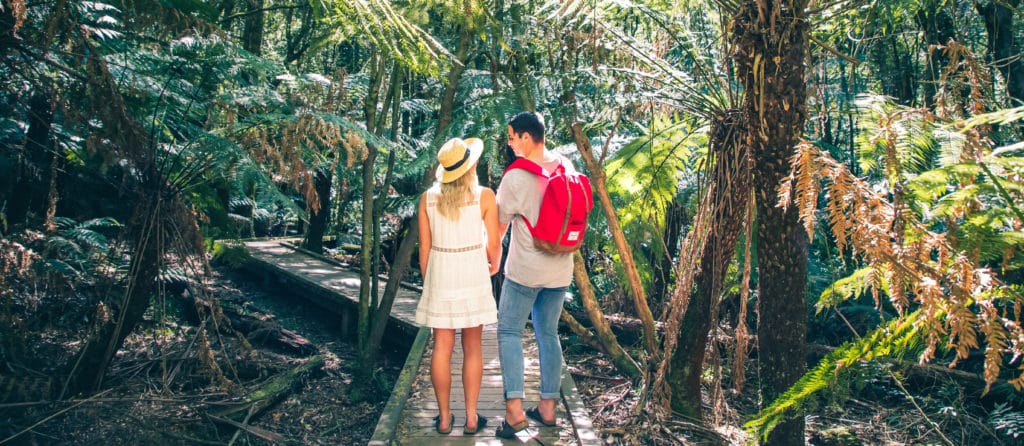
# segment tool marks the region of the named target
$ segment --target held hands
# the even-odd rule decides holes
[[[499,270],[500,266],[500,260],[498,261],[489,261],[488,264],[489,270],[489,274],[492,276],[496,274]]]

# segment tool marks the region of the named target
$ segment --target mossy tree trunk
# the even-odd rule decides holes
[[[936,101],[935,97],[943,71],[949,62],[949,56],[939,47],[947,45],[950,40],[955,38],[956,29],[952,16],[944,9],[941,0],[923,0],[917,14],[916,19],[924,35],[925,43],[928,47],[936,48],[925,48],[926,60],[922,81],[924,105],[930,109],[935,107]]]
[[[357,370],[357,383],[369,383],[388,321],[393,304],[399,289],[399,285],[408,272],[415,249],[419,240],[417,222],[414,217],[405,234],[399,234],[401,238],[394,261],[388,274],[388,279],[383,293],[371,312],[369,305],[369,295],[367,291],[366,324],[366,339],[360,341],[360,364]],[[449,71],[439,113],[434,147],[446,136],[455,106],[455,101],[459,83],[469,61],[476,55],[472,52],[474,35],[464,24],[455,56],[458,61]],[[434,181],[432,166],[419,184],[417,195],[428,188]],[[364,280],[361,288],[360,313],[360,325],[363,325],[362,289],[367,287],[369,278],[364,267]],[[364,213],[364,231],[366,226]],[[360,386],[353,386],[354,390]]]
[[[371,313],[375,308],[371,303],[375,278],[373,274],[374,232],[374,207],[375,165],[378,149],[375,145],[367,143],[367,157],[362,162],[362,228],[360,256],[360,293],[358,309],[357,338],[357,348],[362,359],[371,347],[370,343]],[[369,62],[371,82],[364,109],[364,115],[368,133],[375,133],[376,112],[387,64],[382,54],[376,53]],[[357,370],[357,383],[365,384],[370,382],[369,378],[374,370],[374,363],[361,362]],[[363,398],[363,386],[357,385],[352,387],[352,396],[355,401]]]
[[[642,370],[636,360],[623,349],[611,328],[601,308],[586,270],[584,259],[577,251],[574,255],[574,277],[583,306],[593,326],[596,341],[600,347],[611,359],[617,370],[631,378],[639,378],[642,374]],[[578,332],[582,327],[573,324],[569,326],[579,335],[585,337],[590,336],[589,332]],[[569,317],[568,312],[563,309],[563,318]]]
[[[242,39],[242,44],[244,49],[257,56],[262,55],[262,44],[265,26],[265,0],[248,0],[247,3],[249,7],[244,22],[244,27]]]
[[[45,210],[46,186],[49,182],[49,165],[54,155],[55,146],[51,128],[54,114],[54,103],[50,95],[42,91],[33,95],[29,101],[28,124],[25,142],[20,152],[13,161],[9,175],[4,175],[4,188],[2,197],[6,202],[6,216],[9,225],[18,225],[28,223],[29,216],[41,217]]]
[[[607,225],[619,254],[622,266],[625,273],[636,312],[643,325],[644,343],[648,355],[655,356],[659,350],[655,322],[647,300],[646,293],[637,268],[631,247],[626,239],[607,188],[606,175],[602,166],[594,154],[593,148],[588,137],[575,117],[575,113],[568,113],[566,125],[586,165],[595,195],[606,218]],[[571,108],[576,107],[575,95],[567,88],[559,102]]]

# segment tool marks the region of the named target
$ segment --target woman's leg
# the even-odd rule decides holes
[[[466,411],[467,420],[465,425],[467,429],[475,430],[477,426],[477,407],[482,381],[483,368],[482,353],[482,325],[462,329],[462,347],[464,355],[463,374],[463,383],[465,395]]]
[[[450,404],[451,382],[451,357],[454,344],[455,329],[433,329],[434,343],[431,360],[431,378],[439,408],[440,424],[440,429],[446,429],[450,426],[451,414]]]

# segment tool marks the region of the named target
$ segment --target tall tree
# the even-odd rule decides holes
[[[925,106],[931,108],[935,106],[935,96],[939,87],[938,81],[949,62],[949,57],[943,49],[955,36],[955,28],[953,19],[945,7],[945,2],[938,0],[923,0],[919,6],[916,19],[924,35],[926,60],[922,84],[923,88],[923,97]]]
[[[257,56],[261,55],[263,46],[266,12],[264,8],[265,0],[246,0],[249,7],[244,20],[244,26],[242,38],[242,45],[244,49]]]
[[[1015,39],[1014,10],[1019,10],[1020,0],[1005,0],[1003,1],[975,1],[975,8],[983,17],[987,33],[987,51],[990,60],[1002,75],[1005,81],[1007,93],[1011,100],[1011,106],[1019,106],[1024,105],[1024,68]]]
[[[736,46],[734,61],[745,92],[743,107],[748,130],[745,138],[754,158],[753,178],[757,225],[758,304],[758,357],[761,369],[761,399],[763,403],[771,402],[798,380],[805,370],[806,306],[805,298],[808,237],[795,207],[779,207],[777,188],[789,172],[789,161],[802,134],[807,117],[805,71],[808,42],[809,21],[806,15],[807,1],[758,0],[742,2],[733,22],[731,40]],[[766,444],[792,445],[804,443],[804,419],[801,413],[795,413],[768,434]]]

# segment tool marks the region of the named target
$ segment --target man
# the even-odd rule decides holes
[[[496,194],[501,235],[511,223],[512,231],[498,311],[498,342],[506,409],[505,419],[496,432],[497,437],[510,438],[528,426],[528,417],[546,426],[556,426],[556,401],[560,396],[562,353],[557,328],[566,290],[572,281],[573,265],[572,254],[549,254],[535,248],[530,231],[523,220],[536,224],[547,179],[522,169],[511,169],[504,175]],[[516,156],[529,159],[551,172],[561,163],[569,170],[575,170],[567,159],[550,151],[545,144],[545,125],[543,116],[533,112],[521,112],[508,122],[508,143]],[[539,352],[541,382],[539,406],[523,410],[524,386],[524,362],[522,338],[527,319],[531,314]]]

